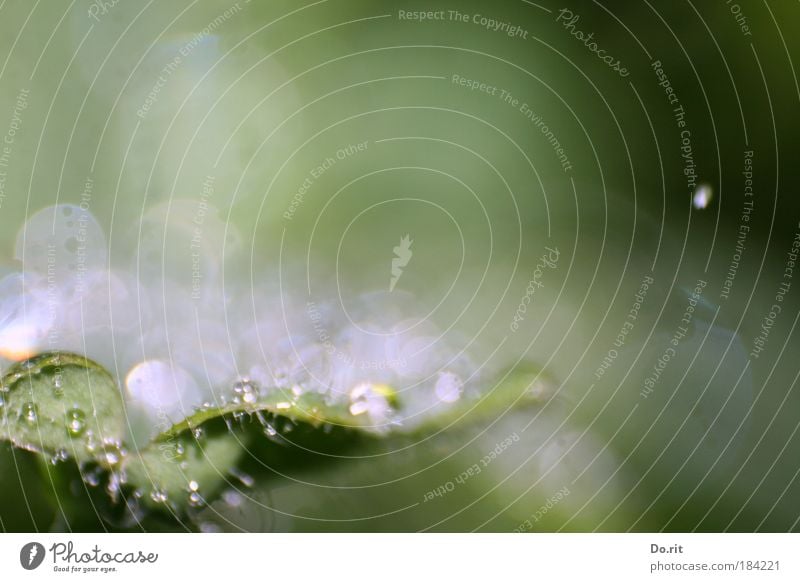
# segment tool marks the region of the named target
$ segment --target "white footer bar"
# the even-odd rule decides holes
[[[146,580],[209,580],[228,582],[236,577],[255,576],[260,580],[388,581],[433,580],[440,576],[447,580],[585,580],[604,579],[624,581],[659,580],[800,580],[800,536],[791,534],[335,534],[1,534],[0,539],[0,571],[4,580]]]

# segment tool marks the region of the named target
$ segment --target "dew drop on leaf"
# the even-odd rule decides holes
[[[87,472],[83,473],[82,477],[84,482],[91,487],[97,487],[100,482],[100,472],[96,470],[92,470]]]
[[[232,508],[239,507],[242,503],[243,499],[241,495],[236,490],[232,489],[227,489],[222,495],[223,500],[227,506]]]
[[[117,497],[121,487],[124,483],[124,477],[117,473],[111,473],[107,486],[107,491],[111,498],[116,501]]]
[[[117,443],[110,442],[103,445],[102,449],[99,456],[101,463],[110,468],[116,467],[122,460],[125,455],[125,452],[121,445]]]
[[[238,403],[243,402],[248,404],[252,404],[256,402],[259,394],[259,389],[256,383],[249,379],[245,378],[235,383],[233,387],[234,395],[235,393],[234,401]]]
[[[239,470],[234,468],[229,471],[230,475],[240,481],[242,485],[249,488],[253,487],[255,482],[254,478],[250,475]]]
[[[385,421],[390,415],[392,411],[392,403],[395,399],[395,393],[393,389],[387,385],[383,384],[375,384],[367,382],[356,385],[350,392],[350,401],[349,412],[354,416],[358,416],[363,414],[367,414],[373,422],[379,423]]]
[[[451,403],[455,402],[461,398],[463,387],[463,383],[458,375],[451,372],[442,372],[437,379],[434,390],[437,397],[441,402]]]
[[[86,415],[81,409],[72,409],[67,414],[67,430],[69,435],[74,438],[80,437],[85,433],[86,425]]]
[[[38,409],[35,403],[27,402],[22,405],[19,416],[20,420],[25,422],[30,425],[35,425],[38,421]]]
[[[53,381],[53,394],[57,397],[61,397],[64,395],[63,380],[61,374],[55,374]]]
[[[185,459],[186,455],[186,448],[182,441],[179,440],[175,445],[174,452],[174,456],[173,458],[180,461]]]
[[[168,499],[167,493],[163,490],[159,488],[155,488],[151,491],[150,496],[151,500],[156,503],[166,503]]]
[[[50,459],[52,465],[57,465],[58,463],[67,461],[69,459],[69,455],[66,449],[59,449]]]

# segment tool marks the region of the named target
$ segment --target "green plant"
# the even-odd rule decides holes
[[[144,443],[133,442],[124,401],[116,381],[103,367],[81,356],[52,351],[15,364],[0,381],[0,406],[3,430],[0,438],[31,454],[24,458],[35,463],[49,489],[55,520],[51,528],[92,529],[98,517],[106,529],[173,529],[177,526],[199,528],[198,514],[230,488],[232,477],[250,487],[257,478],[268,482],[274,472],[348,464],[347,454],[356,450],[362,457],[377,456],[417,445],[441,449],[442,436],[452,430],[491,424],[509,410],[543,403],[544,394],[530,390],[539,374],[534,369],[519,373],[478,400],[465,401],[409,430],[399,426],[394,430],[377,432],[369,428],[368,417],[342,405],[330,405],[317,393],[287,394],[280,390],[263,391],[251,382],[240,382],[231,388],[231,399],[216,406],[207,405]],[[402,401],[387,387],[381,388],[391,407],[402,407]],[[242,471],[242,466],[253,472],[255,479]]]

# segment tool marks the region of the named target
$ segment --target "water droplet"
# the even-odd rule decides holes
[[[256,383],[250,379],[244,378],[234,384],[233,389],[236,401],[240,400],[248,404],[252,404],[256,402],[259,394],[259,389]]]
[[[197,492],[199,488],[199,485],[197,481],[193,480],[191,480],[188,485],[190,491],[193,492]]]
[[[275,371],[274,378],[274,383],[277,388],[285,388],[288,382],[289,376],[288,370],[281,368]]]
[[[210,522],[202,522],[199,527],[202,533],[216,533],[220,532],[220,528],[217,524]]]
[[[86,449],[90,454],[94,455],[97,449],[97,442],[95,438],[94,431],[90,429],[85,431],[85,443]]]
[[[233,508],[238,507],[242,504],[243,499],[241,495],[236,490],[230,489],[224,492],[222,496],[223,500],[228,506]]]
[[[437,397],[441,402],[451,403],[455,402],[461,398],[463,387],[463,383],[458,375],[451,372],[442,372],[437,379],[434,390]]]
[[[69,455],[66,449],[61,448],[57,450],[55,454],[50,459],[52,465],[57,465],[58,463],[67,461],[69,459]]]
[[[713,198],[713,189],[708,184],[702,184],[698,186],[694,192],[692,200],[693,206],[697,209],[704,209],[708,207]]]
[[[186,459],[186,449],[182,441],[178,440],[175,446],[173,459],[182,460]]]
[[[229,474],[233,477],[239,480],[245,487],[252,488],[255,482],[254,478],[252,476],[237,469],[233,468],[234,469],[229,470]]]
[[[150,493],[151,500],[157,503],[166,503],[168,499],[167,493],[163,489],[157,488],[153,488]]]
[[[356,386],[351,390],[350,395],[351,404],[348,411],[354,416],[367,413],[374,422],[382,422],[389,416],[392,411],[390,400],[394,392],[390,387],[382,384],[362,383]]]
[[[20,413],[20,419],[30,425],[35,425],[38,421],[38,408],[36,404],[31,402],[23,404]]]
[[[276,404],[276,408],[280,410],[287,410],[291,408],[292,407],[292,403],[288,402],[280,402]]]
[[[117,500],[120,489],[126,482],[127,478],[124,472],[112,472],[111,471],[106,489],[110,497],[115,501]]]
[[[113,468],[119,465],[126,452],[119,443],[111,442],[107,442],[102,446],[99,457],[103,464],[108,467]]]
[[[205,430],[201,427],[197,427],[192,430],[192,433],[196,441],[201,442],[205,439]]]
[[[367,402],[363,400],[359,400],[359,401],[352,403],[349,409],[350,413],[355,416],[360,415],[365,413],[369,410],[369,406]]]
[[[197,492],[192,492],[189,494],[188,501],[190,506],[195,508],[204,506],[205,502],[201,495]]]
[[[79,409],[73,409],[67,413],[67,431],[70,436],[74,438],[80,437],[84,434],[86,427],[86,420],[85,413]]]
[[[95,470],[84,473],[82,476],[83,481],[91,487],[97,487],[100,482],[100,471]]]
[[[53,391],[54,395],[58,397],[62,397],[64,393],[63,382],[63,378],[61,374],[55,374],[53,381]]]

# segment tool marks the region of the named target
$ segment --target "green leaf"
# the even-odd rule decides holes
[[[213,419],[230,416],[255,415],[267,429],[274,419],[280,417],[296,422],[305,423],[317,428],[327,425],[331,425],[348,428],[362,428],[370,424],[369,415],[353,415],[344,404],[330,404],[326,402],[323,395],[316,393],[305,393],[299,396],[288,396],[279,391],[266,396],[255,398],[237,398],[232,402],[216,407],[205,408],[179,422],[156,438],[160,441],[172,439],[183,432],[196,428]],[[389,406],[396,407],[397,403],[394,392],[388,386],[378,385]]]
[[[13,365],[0,382],[0,409],[2,416],[0,438],[8,441],[20,448],[49,455],[53,460],[64,460],[71,457],[80,463],[94,460],[106,468],[114,467],[122,458],[122,438],[125,433],[125,414],[121,395],[116,382],[101,366],[83,357],[63,352],[49,352]]]
[[[39,455],[19,450],[6,443],[0,443],[0,489],[3,501],[0,505],[0,523],[4,532],[27,532],[48,530],[55,516],[55,508],[51,504],[47,482],[41,478],[39,467]]]
[[[40,453],[55,461],[73,457],[81,467],[93,468],[92,461],[109,472],[107,488],[116,507],[120,507],[119,493],[131,493],[136,505],[151,509],[150,514],[180,519],[191,509],[215,502],[223,489],[242,483],[240,470],[251,472],[259,482],[274,483],[277,474],[298,474],[307,471],[319,472],[325,465],[334,470],[343,463],[335,461],[344,451],[357,449],[384,458],[383,443],[392,449],[404,439],[425,436],[434,437],[435,448],[457,443],[448,436],[471,427],[492,424],[515,409],[543,405],[552,395],[553,383],[534,368],[513,371],[478,399],[464,399],[423,422],[378,433],[371,429],[370,405],[384,411],[401,407],[393,388],[383,385],[370,385],[369,390],[351,394],[351,400],[332,404],[321,394],[272,390],[263,394],[256,385],[243,381],[233,387],[233,398],[218,406],[203,408],[169,428],[137,451],[122,444],[127,431],[124,405],[117,384],[103,368],[88,359],[68,353],[46,353],[12,367],[0,384],[3,438],[24,449]],[[338,468],[346,473],[354,468],[352,461]],[[389,468],[397,464],[394,453]],[[419,458],[417,449],[409,462]],[[386,441],[387,432],[397,433]],[[435,476],[441,480],[450,473]]]
[[[295,459],[305,458],[302,447],[289,446],[282,436],[291,431],[291,441],[313,442],[324,449],[326,442],[335,443],[334,447],[347,446],[352,429],[365,426],[370,420],[363,415],[352,415],[345,404],[335,405],[328,404],[322,395],[314,393],[288,396],[280,391],[263,396],[257,395],[257,389],[250,384],[235,387],[236,398],[222,406],[203,408],[157,436],[138,454],[131,454],[124,466],[126,479],[146,505],[165,507],[178,514],[188,507],[198,507],[213,501],[235,472],[245,451],[252,457],[262,459],[270,466],[277,462],[285,464],[287,455]],[[384,395],[390,405],[396,405],[392,394]]]
[[[137,453],[132,454],[125,460],[124,469],[127,484],[134,488],[134,492],[147,506],[160,506],[179,512],[188,507],[200,507],[212,499],[224,485],[231,471],[236,467],[243,452],[247,449],[248,435],[219,428],[218,423],[210,423],[218,426],[199,428],[169,437],[163,436]]]

